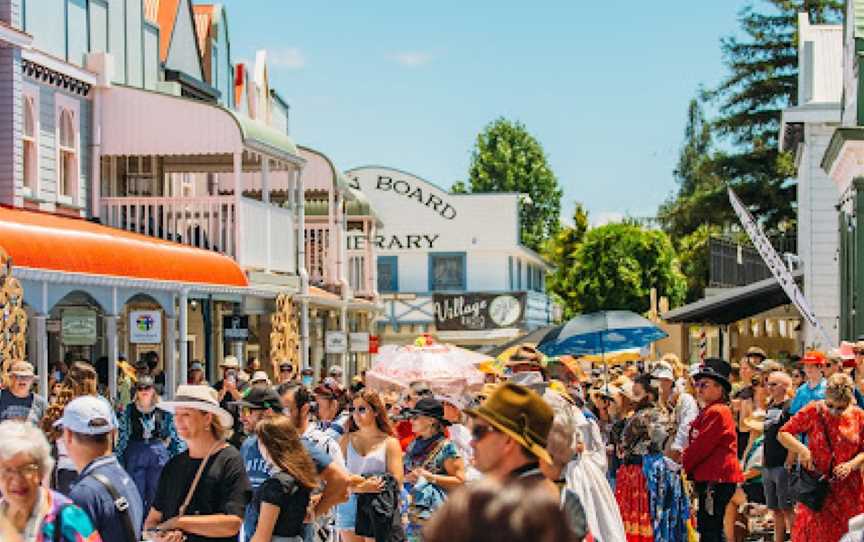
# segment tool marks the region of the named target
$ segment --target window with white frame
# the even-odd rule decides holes
[[[55,112],[57,141],[57,200],[62,203],[73,204],[77,202],[79,175],[80,122],[78,101],[61,95],[55,95],[56,108]]]
[[[38,148],[39,144],[38,137],[39,132],[38,91],[26,87],[22,94],[24,119],[22,136],[23,158],[23,186],[25,195],[34,195],[37,191],[39,170],[38,163]]]

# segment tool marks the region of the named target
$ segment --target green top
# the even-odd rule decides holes
[[[245,144],[253,148],[257,147],[261,150],[289,160],[299,160],[298,148],[289,136],[271,127],[229,109],[222,108],[234,118],[240,129]]]

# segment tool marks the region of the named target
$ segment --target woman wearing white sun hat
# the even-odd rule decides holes
[[[184,539],[188,542],[236,542],[251,488],[242,459],[237,449],[226,444],[233,424],[233,417],[219,405],[217,392],[208,386],[198,385],[180,385],[173,401],[161,401],[157,407],[173,414],[178,436],[187,443],[188,450],[172,458],[166,465],[162,472],[153,506],[145,522],[145,529],[151,530],[153,539],[162,542],[176,542]]]

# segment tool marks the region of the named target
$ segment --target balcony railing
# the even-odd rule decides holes
[[[756,249],[748,245],[722,238],[710,238],[709,243],[709,287],[733,287],[747,285],[771,277],[771,272]],[[796,252],[796,238],[794,234],[769,239],[781,258],[784,254]]]
[[[331,251],[331,242],[332,228],[325,222],[311,222],[308,218],[304,226],[305,236],[305,250],[306,268],[309,275],[310,282],[317,285],[336,284],[338,278],[332,275],[335,266],[329,259]]]
[[[105,224],[125,230],[222,253],[235,259],[243,267],[290,273],[296,272],[294,253],[293,216],[289,210],[247,198],[241,198],[240,224],[234,196],[206,196],[202,197],[105,197],[100,200],[102,220]]]

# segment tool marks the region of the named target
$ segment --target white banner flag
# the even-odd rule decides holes
[[[829,348],[833,346],[832,342],[798,286],[789,270],[749,211],[744,206],[730,186],[728,192],[730,201],[739,219],[753,244],[760,254],[762,258],[793,304],[812,327],[816,329],[824,341],[823,348]]]

